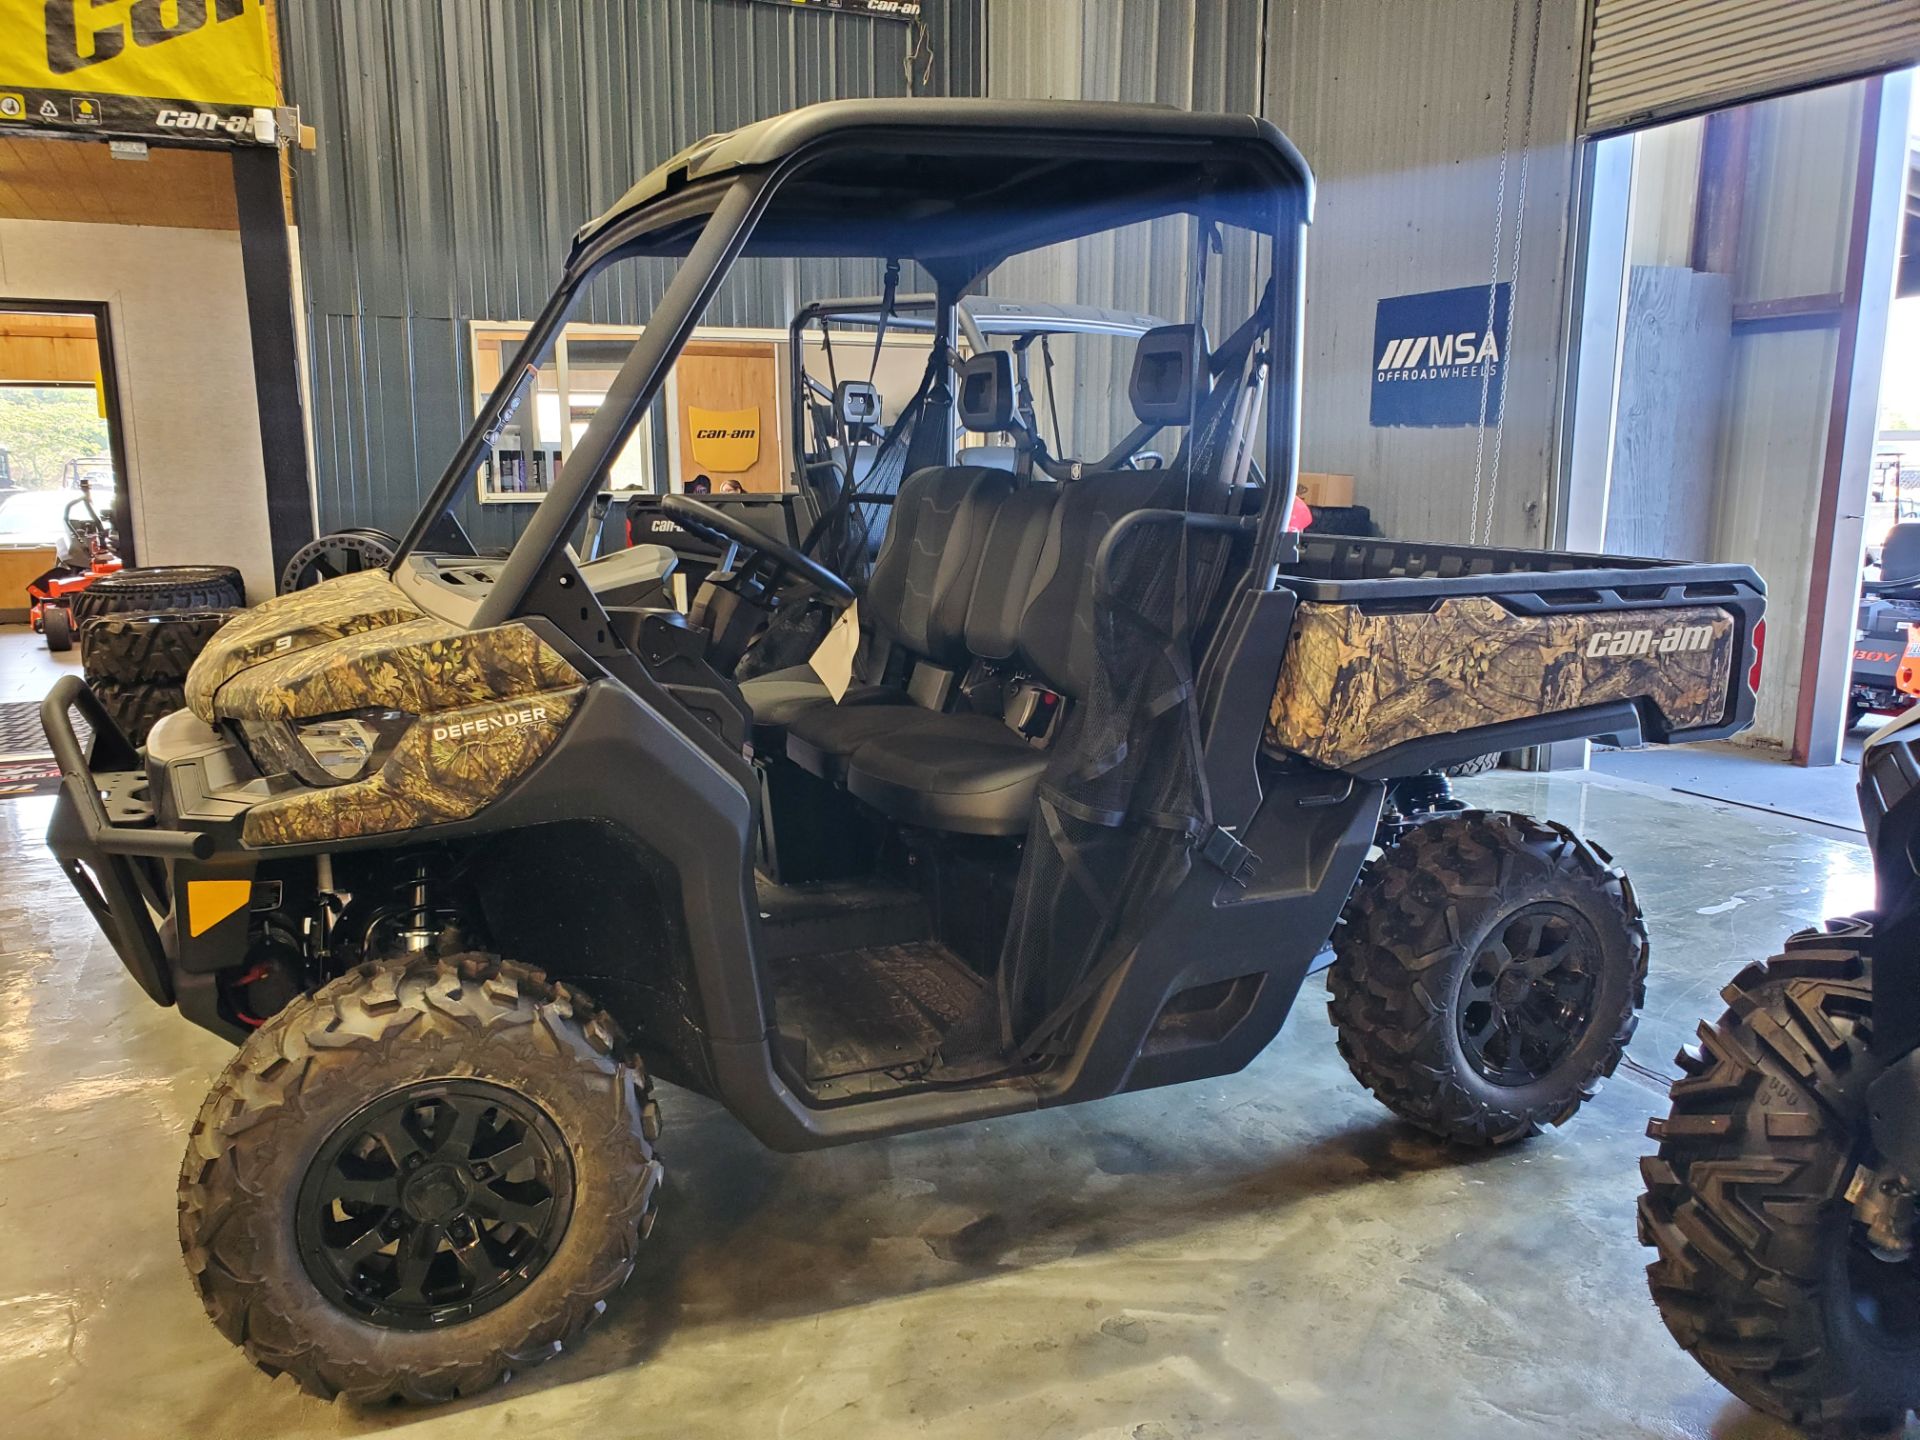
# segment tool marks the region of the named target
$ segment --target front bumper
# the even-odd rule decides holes
[[[162,933],[171,929],[174,866],[181,862],[206,861],[215,853],[215,836],[209,832],[162,828],[140,754],[82,679],[68,675],[57,682],[41,705],[41,720],[63,778],[47,837],[49,850],[130,973],[150,997],[164,1006],[176,1003],[175,984]],[[93,733],[91,751],[82,745],[72,718],[77,709]]]

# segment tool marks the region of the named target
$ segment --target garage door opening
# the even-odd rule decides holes
[[[1797,776],[1779,760],[1820,771],[1859,753],[1849,722],[1862,714],[1851,683],[1864,556],[1876,558],[1899,497],[1920,519],[1920,467],[1883,500],[1875,500],[1877,411],[1910,149],[1910,76],[1904,73],[1827,86],[1608,137],[1590,147],[1588,214],[1569,508],[1570,542],[1614,552],[1752,563],[1769,585],[1768,637],[1753,731],[1726,746],[1596,757],[1597,768],[1858,828],[1850,767]]]
[[[1920,149],[1920,114],[1915,114],[1904,182],[1900,238],[1879,395],[1876,433],[1865,513],[1865,563],[1849,688],[1849,731],[1868,730],[1914,706],[1914,697],[1899,692],[1893,678],[1913,627],[1920,624]]]
[[[87,520],[87,506],[114,528],[117,553],[128,563],[133,563],[130,516],[106,306],[0,298],[0,619],[14,621],[26,618],[25,583],[50,568],[68,546],[71,521]]]

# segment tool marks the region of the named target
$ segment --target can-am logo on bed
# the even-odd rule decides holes
[[[1699,652],[1709,649],[1713,643],[1714,631],[1711,625],[1670,625],[1658,633],[1651,627],[1614,631],[1597,631],[1590,638],[1583,654],[1590,658],[1612,658]]]
[[[1480,286],[1383,298],[1377,302],[1369,421],[1376,427],[1445,427],[1478,425],[1484,396],[1486,424],[1499,420],[1511,287],[1504,281],[1495,287],[1492,324],[1488,324],[1488,287]]]

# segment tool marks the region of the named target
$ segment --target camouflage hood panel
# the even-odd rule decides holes
[[[186,685],[187,706],[205,723],[215,722],[214,698],[221,686],[240,672],[263,661],[278,659],[351,635],[422,618],[423,613],[383,571],[372,570],[338,578],[269,600],[222,626],[191,668]]]
[[[578,684],[581,676],[530,629],[515,623],[477,632],[422,613],[383,572],[361,572],[271,600],[224,626],[191,668],[186,687],[188,704],[203,721],[304,719],[364,709],[396,710],[419,715]]]
[[[504,707],[496,701],[439,713],[410,727],[380,769],[366,778],[329,788],[304,789],[263,802],[247,812],[241,829],[244,844],[258,846],[326,842],[405,830],[469,818],[497,798],[552,747],[571,715],[581,692],[577,687],[527,696]]]
[[[1452,598],[1420,613],[1371,612],[1348,604],[1302,603],[1271,706],[1266,734],[1267,745],[1339,769],[1409,741],[1621,699],[1650,701],[1673,729],[1717,723],[1725,714],[1734,665],[1735,629],[1731,613],[1714,607],[1535,615],[1516,614],[1489,597]]]
[[[398,712],[413,719],[374,770],[342,784],[305,786],[254,806],[243,820],[242,839],[249,845],[309,844],[405,830],[468,818],[508,790],[553,746],[578,703],[584,678],[530,628],[517,622],[478,631],[424,613],[382,572],[362,572],[271,600],[224,626],[191,669],[186,686],[189,705],[204,722],[241,721],[254,750],[302,744],[292,723],[369,711]],[[255,727],[288,726],[271,746]]]

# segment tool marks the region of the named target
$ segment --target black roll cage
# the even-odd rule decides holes
[[[1311,179],[1297,152],[1272,126],[1248,120],[1244,136],[1135,133],[1046,127],[920,126],[904,120],[899,127],[860,125],[828,130],[773,161],[692,181],[688,165],[668,174],[665,191],[583,228],[557,285],[396,550],[389,574],[398,571],[432,531],[520,401],[523,380],[545,359],[583,286],[617,260],[643,256],[682,257],[678,269],[565,464],[495,576],[471,623],[478,630],[530,615],[543,615],[591,655],[609,654],[608,625],[569,554],[568,538],[578,530],[609,466],[655,396],[703,312],[787,180],[836,151],[872,150],[877,140],[908,130],[917,154],[1083,154],[1111,159],[1121,145],[1131,157],[1171,159],[1232,149],[1266,180],[1263,233],[1273,244],[1270,331],[1275,377],[1266,390],[1267,473],[1276,487],[1263,511],[1254,547],[1255,573],[1270,585],[1296,482],[1304,283],[1304,231],[1311,204]],[[1061,217],[995,230],[993,245],[972,253],[908,254],[936,279],[935,328],[951,345],[958,331],[959,300],[984,274],[1010,255],[1147,219],[1194,212],[1188,195],[1142,189],[1112,204],[1082,206]],[[945,455],[932,458],[916,443],[916,463],[953,463],[951,425],[935,425]],[[1175,116],[1148,115],[1154,127],[1177,128]],[[789,243],[767,253],[801,256],[809,250]],[[1049,106],[1029,106],[1021,108],[1046,117]]]

